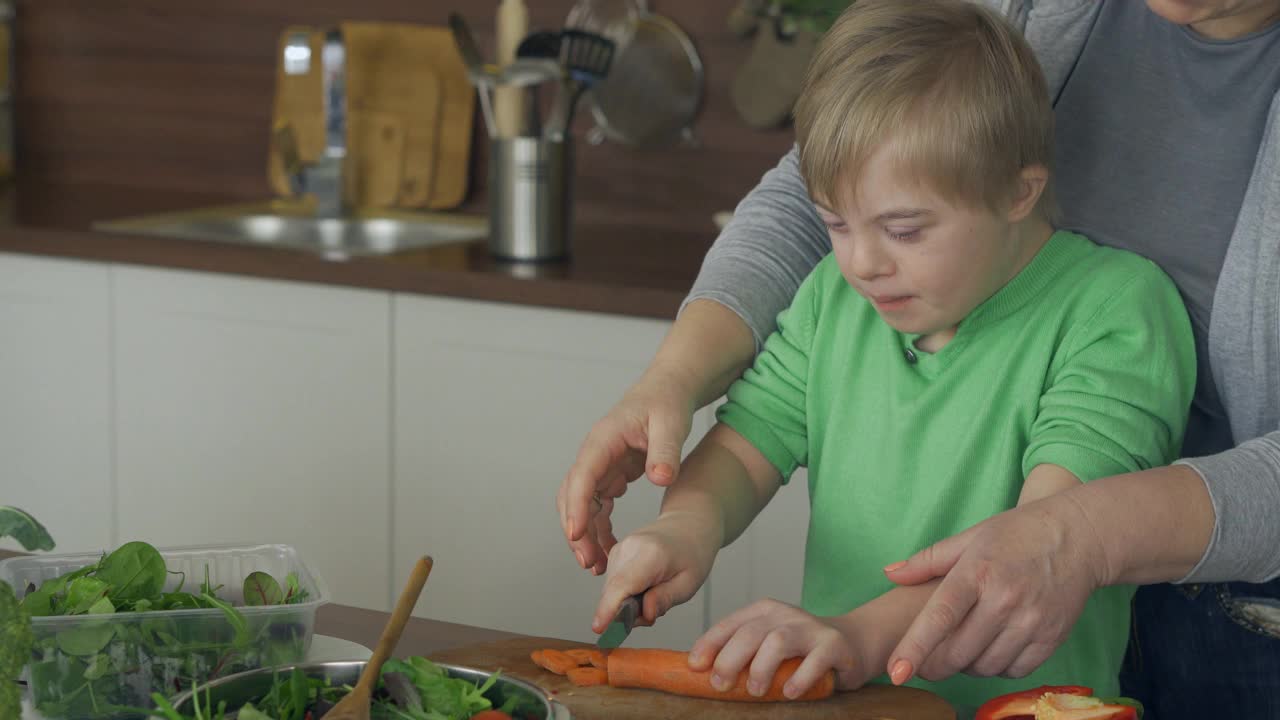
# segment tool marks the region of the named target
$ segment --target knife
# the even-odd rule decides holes
[[[597,640],[597,646],[602,649],[613,649],[619,647],[627,637],[641,615],[642,594],[631,596],[624,600],[614,618]]]

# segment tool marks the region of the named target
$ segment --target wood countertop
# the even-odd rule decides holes
[[[108,233],[90,229],[98,221],[245,202],[243,198],[217,199],[186,194],[126,193],[112,187],[90,188],[60,194],[57,201],[23,205],[20,187],[8,221],[0,225],[0,252],[170,268],[398,292],[444,296],[672,320],[717,233],[710,217],[704,226],[676,232],[658,227],[595,219],[577,224],[571,260],[545,263],[506,263],[490,258],[483,241],[436,247],[384,256],[331,261],[309,253],[235,244]]]

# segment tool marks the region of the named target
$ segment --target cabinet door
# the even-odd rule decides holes
[[[437,562],[418,612],[427,617],[530,634],[591,641],[590,621],[604,581],[579,568],[563,538],[555,501],[557,490],[591,425],[611,407],[648,364],[669,324],[659,321],[447,299],[395,296],[395,399],[394,574],[402,581],[417,554],[432,554]],[[701,593],[650,628],[637,629],[627,645],[689,647],[705,625],[705,595]],[[633,484],[614,512],[619,536],[656,516],[661,491],[642,478]]]
[[[49,529],[60,552],[94,551],[105,548],[113,542],[113,486],[110,441],[110,330],[109,273],[106,265],[0,254],[0,459],[0,505],[14,505],[31,513]],[[17,549],[16,542],[4,541],[0,547]]]
[[[121,268],[115,269],[117,346],[117,467],[120,540],[143,539],[162,545],[271,542],[294,545],[326,580],[337,602],[379,609],[389,608],[390,420],[390,296],[386,293],[164,270]]]

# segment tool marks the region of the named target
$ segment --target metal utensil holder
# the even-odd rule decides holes
[[[572,230],[572,182],[574,170],[572,139],[552,140],[539,137],[512,137],[492,139],[490,146],[489,170],[490,250],[495,257],[506,260],[535,261],[563,259],[569,255]]]

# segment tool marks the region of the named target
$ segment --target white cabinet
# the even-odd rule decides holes
[[[136,538],[163,545],[280,542],[294,545],[319,568],[338,603],[389,609],[417,555],[432,554],[438,562],[418,609],[423,616],[531,634],[592,641],[589,623],[604,580],[579,569],[562,537],[554,496],[586,433],[644,370],[670,324],[666,321],[167,270],[0,255],[0,503],[25,507],[49,526],[62,551],[102,549]],[[774,500],[743,538],[721,553],[707,588],[649,629],[637,629],[628,645],[687,648],[709,623],[761,596],[798,602],[807,514],[806,482],[802,471]],[[621,536],[655,517],[662,490],[639,479],[615,509],[616,532]],[[692,448],[715,420],[712,407],[698,412],[687,448]]]
[[[603,581],[580,569],[567,548],[554,504],[556,492],[590,426],[610,408],[647,365],[670,323],[660,321],[439,298],[399,296],[395,297],[395,394],[394,575],[403,582],[416,555],[433,554],[437,564],[418,609],[422,616],[531,634],[594,641],[589,625]],[[700,594],[650,629],[637,629],[628,646],[689,647],[705,623],[705,594]],[[634,483],[614,513],[620,535],[655,517],[661,491],[643,479]]]
[[[0,504],[22,507],[46,525],[56,542],[58,551],[91,551],[109,546],[113,539],[110,410],[110,307],[109,272],[105,265],[0,254]],[[16,550],[17,544],[6,540],[1,546]]]
[[[116,267],[114,271],[116,335],[116,463],[119,540],[144,539],[158,545],[263,542],[291,543],[318,568],[338,602],[382,609],[389,606],[390,420],[390,296],[386,293],[165,270]]]

